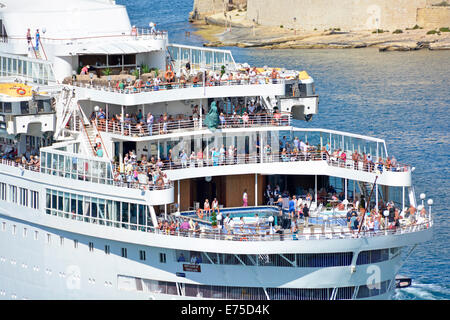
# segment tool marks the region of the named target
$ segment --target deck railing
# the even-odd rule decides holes
[[[168,236],[181,237],[227,241],[239,241],[243,242],[252,241],[286,241],[309,240],[331,240],[365,238],[412,233],[428,229],[433,225],[432,221],[425,217],[421,223],[403,225],[403,226],[377,230],[375,231],[364,230],[359,233],[358,230],[353,230],[347,227],[337,226],[330,227],[309,225],[309,227],[301,228],[296,232],[285,229],[281,231],[275,231],[265,222],[260,226],[256,227],[248,224],[242,227],[238,226],[233,227],[231,231],[225,231],[225,227],[221,228],[202,228],[196,231],[190,230],[171,230],[167,228],[144,225],[119,221],[96,217],[86,216],[74,213],[65,212],[52,209],[47,209],[52,215],[81,222],[87,222],[109,227],[122,228],[130,230],[145,232]],[[182,220],[182,217],[176,217],[177,220]]]
[[[103,85],[98,83],[98,80],[94,79],[91,81],[88,80],[84,81],[73,81],[71,85],[78,87],[118,93],[123,94],[131,94],[169,90],[210,87],[225,86],[255,85],[276,84],[284,84],[286,80],[284,79],[272,79],[269,77],[260,77],[251,78],[253,79],[248,78],[240,80],[228,80],[208,81],[204,83],[200,81],[196,82],[163,82],[156,85],[154,84],[150,84],[142,83],[138,85],[131,85],[131,83],[126,84],[122,90],[114,84],[118,81],[108,81],[104,79],[100,81],[107,83]]]
[[[200,119],[188,119],[172,120],[164,122],[156,122],[152,124],[142,123],[129,123],[115,120],[105,119],[100,119],[96,121],[98,130],[105,132],[124,135],[132,137],[138,137],[155,136],[191,130],[199,130],[208,128],[204,125],[205,116]],[[274,126],[290,126],[292,117],[290,113],[263,113],[259,114],[250,114],[247,118],[240,116],[224,116],[216,129],[243,128]],[[73,130],[72,124],[69,120],[68,127]],[[81,127],[77,126],[74,130],[79,131]]]
[[[106,184],[121,187],[153,191],[156,190],[163,190],[173,188],[173,180],[163,184],[152,184],[148,179],[144,179],[140,176],[141,179],[137,180],[133,179],[131,182],[117,180],[117,179],[102,177],[93,177],[83,172],[79,172],[75,170],[60,170],[53,168],[41,168],[40,164],[33,165],[25,164],[13,160],[1,159],[0,163],[4,165],[20,168],[20,169],[43,173],[43,174],[62,177],[72,179],[102,184]]]
[[[284,152],[275,152],[267,153],[262,146],[262,153],[244,154],[232,154],[234,155],[225,154],[222,156],[213,157],[208,155],[201,159],[195,158],[190,158],[189,154],[185,160],[179,158],[174,161],[163,160],[160,166],[161,170],[168,170],[191,169],[207,167],[215,167],[232,165],[255,164],[284,162],[319,161],[325,161],[330,166],[367,172],[383,172],[387,171],[394,172],[406,172],[410,171],[410,166],[401,164],[387,168],[384,164],[380,166],[378,163],[365,163],[362,161],[355,162],[352,160],[345,161],[331,157],[325,152],[312,151],[292,153]],[[140,170],[145,171],[145,168],[141,166]]]

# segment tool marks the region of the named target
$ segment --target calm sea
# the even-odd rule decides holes
[[[373,136],[385,139],[390,154],[395,155],[398,161],[414,166],[413,182],[417,196],[423,192],[435,201],[432,210],[435,222],[433,241],[418,245],[399,273],[413,278],[413,285],[409,288],[396,291],[394,299],[450,299],[450,279],[449,250],[450,246],[448,213],[446,208],[450,205],[449,145],[450,133],[450,51],[380,52],[376,49],[300,50],[273,50],[226,48],[231,50],[236,61],[258,66],[274,66],[306,71],[314,78],[317,92],[320,96],[319,113],[309,123],[297,122],[296,126],[326,128]],[[126,5],[130,19],[135,26],[146,27],[151,22],[155,22],[158,29],[168,30],[171,43],[201,45],[204,41],[194,35],[185,38],[185,31],[195,31],[187,20],[188,14],[192,9],[192,0],[151,1],[147,0],[118,0],[117,3]]]

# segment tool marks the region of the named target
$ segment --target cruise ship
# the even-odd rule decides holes
[[[433,201],[422,194],[418,201],[412,182],[413,166],[399,163],[389,153],[384,139],[322,128],[306,129],[300,125],[318,114],[319,97],[315,93],[314,80],[306,70],[289,70],[275,66],[255,66],[235,61],[230,51],[170,43],[168,34],[151,22],[144,28],[131,24],[125,7],[110,0],[0,0],[0,299],[164,299],[317,300],[390,299],[396,289],[399,270],[417,245],[431,239],[433,222],[431,212]]]

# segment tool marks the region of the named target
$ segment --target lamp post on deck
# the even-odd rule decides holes
[[[434,202],[433,203],[433,199],[430,198],[427,202],[429,206],[429,221],[431,227],[431,206],[432,206]]]
[[[425,193],[421,193],[420,196],[421,201],[422,199],[422,206],[424,206],[424,199],[426,198],[426,194]]]

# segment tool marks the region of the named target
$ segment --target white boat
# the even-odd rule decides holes
[[[142,29],[131,25],[125,7],[110,1],[2,0],[0,7],[0,152],[0,299],[195,299],[304,300],[389,299],[396,288],[396,275],[416,245],[432,238],[431,198],[428,209],[417,203],[411,177],[414,168],[391,161],[384,139],[320,128],[306,129],[294,125],[294,119],[309,121],[318,113],[318,97],[315,93],[313,79],[306,71],[267,67],[255,68],[235,62],[230,51],[171,44],[167,33],[154,28]],[[290,221],[288,212],[282,213],[265,191],[268,184],[300,199],[310,207],[309,225],[297,214]],[[377,207],[381,218],[372,228],[368,214],[357,227],[347,223],[346,212],[360,203],[363,195],[370,210]],[[223,218],[221,227],[214,225],[218,215],[204,210],[205,198],[211,203],[215,197]],[[401,215],[399,220],[384,209],[386,202],[394,202]],[[406,216],[410,206],[418,209],[416,222]],[[243,221],[224,225],[226,214]],[[289,207],[289,199],[281,196],[282,208]],[[355,161],[350,156],[355,150],[361,157]],[[333,200],[333,188],[343,192]],[[199,225],[184,227],[190,219]],[[374,162],[363,160],[369,153]]]

